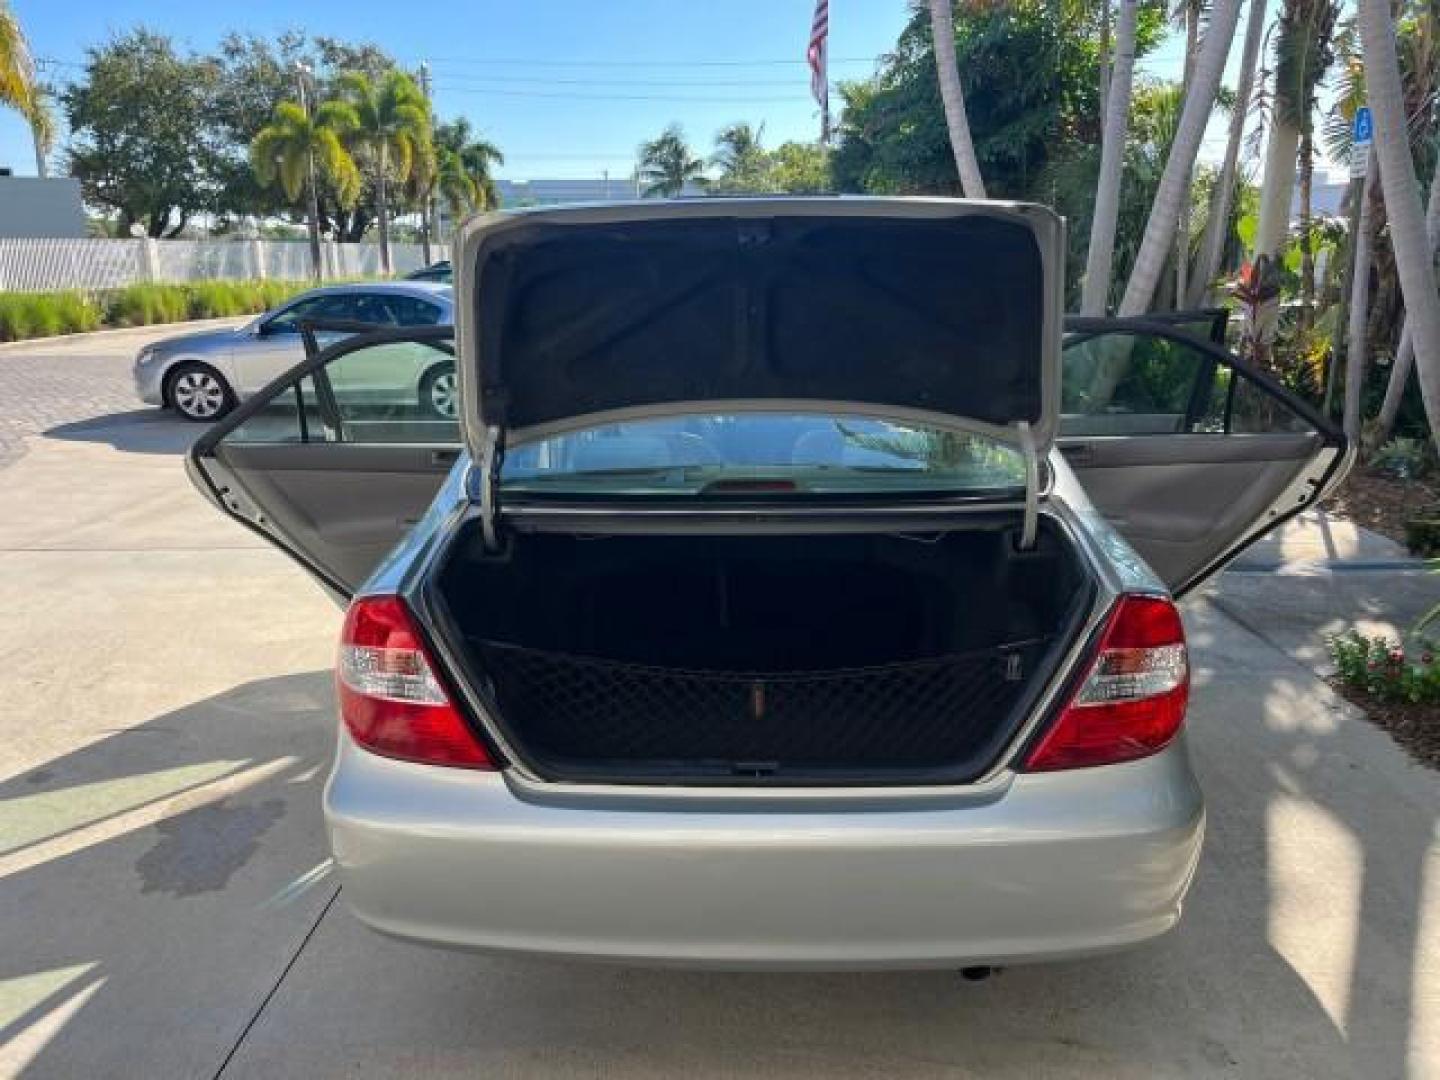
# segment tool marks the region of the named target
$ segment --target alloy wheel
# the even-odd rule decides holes
[[[216,375],[210,372],[196,369],[183,372],[176,379],[173,389],[173,400],[178,411],[191,419],[210,419],[219,415],[224,408],[227,391]]]
[[[428,401],[430,408],[435,415],[444,419],[456,419],[458,415],[458,382],[456,374],[452,369],[440,373],[430,380],[428,390]]]

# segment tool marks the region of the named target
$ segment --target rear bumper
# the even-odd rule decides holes
[[[899,801],[882,793],[858,807],[854,800],[810,795],[801,809],[785,794],[748,801],[744,809],[684,793],[632,792],[540,802],[499,774],[417,766],[370,755],[343,738],[324,804],[346,899],[362,920],[385,934],[447,947],[539,953],[649,964],[769,968],[899,968],[1050,960],[1112,950],[1157,936],[1175,924],[1200,851],[1205,812],[1183,742],[1145,761],[1064,773],[1016,776],[983,797],[939,793]]]

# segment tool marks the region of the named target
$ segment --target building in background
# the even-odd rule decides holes
[[[0,238],[33,238],[62,239],[85,238],[87,231],[79,180],[71,178],[56,178],[18,177],[7,173],[0,171]]]
[[[511,208],[634,199],[638,197],[635,181],[629,177],[594,177],[596,178],[540,179],[517,181],[502,179],[497,181],[502,208]],[[683,192],[684,197],[704,195],[704,190],[691,182]]]

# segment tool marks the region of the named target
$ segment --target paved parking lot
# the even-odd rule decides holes
[[[1318,630],[1340,601],[1383,623],[1397,594],[1417,603],[1435,583],[1407,572],[1325,573],[1315,567],[1237,574],[1186,607],[1197,672],[1191,741],[1210,802],[1209,842],[1183,927],[1160,943],[1116,958],[1008,971],[980,985],[947,973],[815,976],[661,972],[435,953],[375,938],[350,918],[329,868],[318,799],[334,735],[329,666],[339,614],[297,569],[206,507],[188,488],[178,456],[196,430],[128,399],[128,361],[146,331],[63,343],[0,349],[0,563],[6,600],[0,646],[0,1075],[143,1077],[409,1076],[422,1072],[485,1075],[1095,1076],[1440,1076],[1440,783],[1344,706],[1316,675]]]

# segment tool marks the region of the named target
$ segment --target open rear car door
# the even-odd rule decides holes
[[[457,420],[435,407],[437,386],[454,380],[453,329],[447,325],[376,330],[367,324],[325,324],[306,326],[306,360],[267,386],[199,438],[189,453],[187,467],[198,488],[225,513],[270,540],[295,559],[339,599],[347,599],[424,513],[461,453]],[[317,332],[354,334],[322,350],[317,343]]]
[[[1224,325],[1213,311],[1140,319],[1067,318],[1062,365],[1062,399],[1058,446],[1094,506],[1122,533],[1178,596],[1198,585],[1260,537],[1313,504],[1343,478],[1351,453],[1342,431],[1319,412],[1223,348]]]

